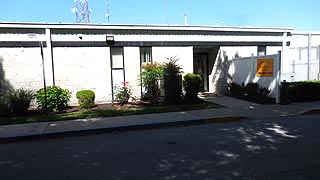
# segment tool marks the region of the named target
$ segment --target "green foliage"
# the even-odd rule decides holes
[[[244,84],[240,85],[234,82],[233,82],[229,84],[228,85],[229,92],[231,96],[246,100],[264,104],[267,103],[273,103],[274,101],[274,99],[270,97],[269,98],[270,90],[268,89],[260,86],[256,83],[251,82],[247,84],[244,87]]]
[[[131,87],[130,87],[128,82],[123,82],[121,87],[115,86],[115,101],[116,101],[121,104],[125,104],[128,103],[128,102],[130,98],[132,93],[131,92]]]
[[[183,78],[183,87],[185,91],[185,100],[189,102],[193,102],[198,100],[198,98],[197,96],[201,88],[201,85],[202,79],[200,75],[191,73],[187,73]]]
[[[55,86],[48,86],[47,88],[46,86],[47,102],[47,107],[49,111],[60,111],[68,108],[68,103],[71,97],[71,93],[69,90],[60,88],[61,87]],[[45,97],[44,88],[43,88],[37,91],[37,101],[42,108],[45,108]]]
[[[301,81],[299,82],[287,82],[286,85],[287,86],[285,90],[286,92],[285,91],[284,93],[284,89],[282,85],[281,91],[281,95],[283,98],[284,94],[285,92],[287,99],[293,102],[302,102],[315,101],[319,101],[320,99],[320,81]]]
[[[152,64],[147,64],[142,67],[142,72],[141,72],[139,77],[141,85],[145,88],[147,92],[145,96],[145,98],[150,98],[151,102],[154,103],[158,102],[160,95],[159,79],[160,80],[161,80],[163,76],[163,65],[156,63],[150,63]]]
[[[237,97],[241,97],[244,93],[243,94],[244,89],[243,86],[240,85],[234,82],[230,82],[232,83],[228,84],[228,87],[230,95]]]
[[[2,94],[0,94],[0,117],[9,115],[10,113],[9,106],[7,100],[7,98]]]
[[[76,97],[78,100],[78,101],[80,108],[84,109],[88,109],[94,106],[95,104],[95,93],[91,90],[81,90],[76,93]]]
[[[182,83],[181,70],[182,68],[178,65],[175,63],[179,60],[174,57],[168,58],[168,60],[170,61],[164,64],[163,76],[164,82],[165,96],[165,100],[170,104],[175,104],[181,102],[182,96]]]
[[[256,83],[251,82],[245,85],[247,86],[244,86],[244,95],[248,97],[246,98],[249,100],[256,100],[254,99],[258,98],[259,94],[258,96],[258,91],[259,85]]]
[[[17,115],[24,115],[26,114],[32,100],[33,99],[35,98],[33,91],[20,88],[21,89],[16,89],[10,90],[6,96],[4,101],[6,105],[7,104],[5,108],[8,108],[10,114]]]

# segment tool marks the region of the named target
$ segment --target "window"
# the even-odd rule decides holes
[[[112,69],[123,68],[123,48],[119,47],[113,47],[115,48],[111,48],[111,55],[112,65]]]
[[[266,46],[258,46],[258,53],[257,51],[258,56],[262,56],[266,55]]]
[[[110,49],[111,67],[111,74],[112,96],[112,100],[114,100],[114,87],[117,86],[121,86],[122,84],[125,80],[124,60],[123,52],[123,48],[121,47],[111,47]]]
[[[152,63],[152,48],[150,47],[140,47],[140,57],[141,63],[142,65],[148,63]]]

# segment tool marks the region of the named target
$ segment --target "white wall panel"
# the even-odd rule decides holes
[[[68,48],[53,48],[55,75],[56,85],[70,90],[72,92],[72,96],[71,103],[73,104],[77,103],[76,94],[77,91],[85,89],[89,89],[94,91],[96,95],[96,103],[110,102],[112,98],[111,79],[110,59],[110,55],[109,48],[103,47],[97,47],[91,48],[87,47],[75,48],[68,47]]]

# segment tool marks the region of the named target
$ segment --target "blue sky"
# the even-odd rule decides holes
[[[219,26],[230,26],[291,27],[296,30],[309,31],[320,31],[320,0],[218,0],[167,0],[167,15],[169,24],[176,24],[183,25],[184,21],[184,13],[188,13],[188,25],[215,25],[217,21]],[[0,13],[0,21],[21,22],[47,22],[54,23],[58,22],[69,23],[75,22],[75,15],[70,11],[75,5],[73,0],[1,0]],[[110,22],[113,24],[165,24],[165,0],[108,0],[111,6],[110,11]],[[107,0],[89,0],[89,7],[93,10],[90,18],[92,23],[107,23],[107,19],[105,15],[107,11],[106,4]]]

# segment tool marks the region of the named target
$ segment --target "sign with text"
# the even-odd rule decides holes
[[[274,59],[272,58],[266,58],[262,59],[258,59],[257,62],[257,76],[260,77],[272,77],[273,75],[274,63]]]

